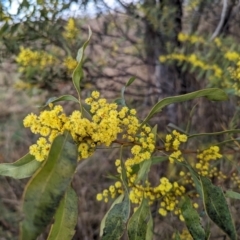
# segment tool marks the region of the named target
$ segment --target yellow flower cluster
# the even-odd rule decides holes
[[[69,117],[64,113],[63,109],[60,105],[54,106],[50,103],[50,110],[42,111],[39,116],[30,113],[24,120],[24,126],[29,128],[35,134],[39,134],[47,140],[47,143],[51,143],[57,135],[62,134],[66,131],[70,132],[74,140],[78,146],[79,155],[79,159],[86,158],[92,155],[97,145],[103,144],[109,146],[112,142],[116,140],[119,133],[124,133],[124,137],[131,141],[135,141],[134,137],[138,131],[140,125],[135,115],[137,110],[131,109],[131,110],[126,107],[121,108],[118,112],[116,103],[107,103],[106,99],[100,97],[99,92],[93,90],[91,97],[86,99],[86,103],[91,106],[90,111],[92,114],[92,120],[85,118],[80,111],[74,111]],[[154,149],[153,138],[144,135],[139,139],[144,139],[146,137],[147,144],[141,143],[141,145],[145,148],[139,152],[135,152],[135,158],[131,159],[131,164],[135,164],[141,162],[142,160],[150,158],[151,154]],[[30,153],[35,156],[37,161],[43,161],[46,157],[47,153],[42,151],[38,143],[34,147],[30,147]],[[144,126],[145,131],[149,132],[150,128]]]
[[[179,239],[182,240],[193,240],[193,239],[189,231],[187,230],[189,229],[183,229],[181,233],[180,235],[179,233]],[[172,239],[176,239],[176,235],[174,232]]]
[[[232,51],[227,51],[224,56],[225,58],[231,61],[235,61],[234,62],[240,59],[240,54],[236,52]]]
[[[150,206],[157,200],[161,200],[158,212],[161,216],[166,216],[168,212],[172,212],[177,215],[179,215],[180,219],[183,220],[180,210],[178,206],[179,200],[184,194],[186,190],[185,190],[184,186],[180,185],[176,182],[171,183],[166,177],[162,177],[159,181],[160,181],[159,185],[155,187],[152,187],[149,181],[145,181],[145,186],[136,183],[137,174],[131,174],[132,172],[131,168],[127,167],[128,186],[131,190],[129,196],[131,202],[135,204],[140,204],[143,198],[147,198]],[[121,194],[123,191],[122,187],[121,182],[117,181],[115,184],[110,186],[109,189],[105,189],[102,193],[97,194],[97,200],[99,201],[103,200],[106,202],[111,198],[115,198],[117,194]],[[120,161],[118,158],[115,163],[118,168],[120,165]]]
[[[191,35],[185,34],[182,32],[178,34],[178,39],[180,42],[184,42],[188,41],[192,44],[199,43],[205,43],[205,41],[202,37],[194,35]]]
[[[216,46],[220,48],[222,45],[222,41],[221,43],[220,37],[219,39],[218,37],[214,39],[214,44],[215,42]]]
[[[79,31],[76,26],[75,20],[73,18],[69,18],[67,23],[65,27],[65,31],[63,32],[63,36],[67,39],[73,40],[71,39],[76,39],[77,35],[78,35]]]
[[[51,55],[43,51],[32,51],[32,50],[28,48],[20,47],[20,52],[16,58],[17,63],[22,67],[18,70],[21,72],[23,72],[24,71],[26,67],[36,67],[40,69],[44,69],[47,66],[52,65],[55,63],[56,59]]]
[[[236,57],[232,57],[232,61],[235,61],[235,66],[233,67],[229,67],[228,70],[230,74],[232,81],[233,79],[233,84],[231,81],[231,88],[233,88],[238,96],[240,96],[240,86],[239,88],[240,84],[239,85],[240,81],[240,57],[239,53],[237,58],[237,52],[235,56]],[[234,51],[233,55],[235,53]]]
[[[65,57],[63,64],[67,69],[69,72],[72,72],[76,67],[78,63],[75,59],[70,56],[66,58]]]
[[[181,62],[186,62],[190,64],[194,67],[199,68],[205,71],[213,71],[214,76],[217,78],[221,78],[223,76],[223,72],[221,68],[215,64],[212,65],[199,59],[199,57],[195,54],[187,55],[180,53],[175,53],[171,54],[162,56],[159,57],[160,62],[164,63],[165,62],[169,60],[173,60]]]
[[[126,167],[130,167],[136,164],[138,164],[142,162],[151,158],[151,156],[155,149],[155,139],[154,135],[151,131],[151,128],[145,125],[143,126],[139,135],[134,138],[134,134],[136,135],[139,125],[137,118],[136,119],[135,117],[130,120],[132,121],[130,125],[128,125],[128,136],[124,135],[123,137],[127,137],[130,140],[135,141],[136,144],[131,148],[131,152],[133,155],[133,157],[128,158],[125,163]],[[135,120],[135,125],[134,123]]]
[[[25,127],[29,127],[31,131],[35,134],[39,134],[43,137],[40,137],[36,144],[33,144],[29,149],[31,155],[35,156],[35,157],[37,161],[41,161],[45,160],[50,148],[50,145],[56,136],[63,133],[64,131],[64,124],[66,123],[67,119],[66,115],[63,113],[63,109],[60,105],[53,107],[51,103],[50,108],[52,109],[48,110],[42,111],[39,116],[36,115],[32,113],[26,116],[24,120],[23,119],[23,123]]]
[[[137,175],[132,173],[131,167],[126,167],[128,180],[128,186],[131,190],[129,196],[131,202],[135,204],[140,204],[143,198],[147,198],[150,206],[157,200],[161,201],[159,208],[159,215],[166,216],[168,212],[172,212],[177,215],[183,220],[180,209],[178,207],[179,199],[185,192],[185,187],[181,186],[176,182],[171,183],[166,177],[162,177],[159,181],[159,185],[155,187],[152,187],[149,181],[145,181],[144,185],[136,183]],[[99,201],[103,200],[107,202],[109,198],[116,198],[116,193],[121,194],[123,191],[121,183],[118,180],[115,184],[115,186],[111,185],[109,189],[105,189],[102,193],[97,194],[97,200]],[[120,159],[117,159],[115,163],[118,169],[118,172],[121,172],[120,162],[121,163]]]
[[[220,150],[218,146],[211,146],[210,148],[205,150],[198,154],[197,155],[197,159],[199,160],[195,165],[196,168],[199,174],[203,176],[209,176],[209,174],[213,174],[218,170],[214,168],[213,169],[212,173],[211,170],[210,161],[216,160],[222,158],[222,156],[219,152],[219,150]]]
[[[100,201],[104,200],[104,202],[108,202],[109,198],[115,198],[117,194],[119,195],[123,193],[122,184],[120,181],[116,181],[114,185],[110,185],[108,189],[103,190],[103,192],[102,193],[98,193],[96,197],[97,200]]]
[[[183,161],[183,159],[181,151],[179,150],[180,144],[185,142],[187,141],[187,137],[185,134],[181,134],[175,130],[173,130],[172,134],[168,134],[166,135],[165,144],[165,150],[168,151],[173,150],[173,152],[169,155],[169,159],[170,163],[174,163],[175,160],[182,161]]]

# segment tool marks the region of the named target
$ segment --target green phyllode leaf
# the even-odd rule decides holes
[[[168,157],[166,156],[153,156],[151,157],[152,165],[160,163],[164,161],[167,161],[168,159]]]
[[[154,234],[153,229],[154,229],[153,224],[153,218],[151,213],[150,211],[149,220],[147,224],[147,225],[146,240],[152,240],[153,238],[153,232]]]
[[[145,124],[153,115],[159,112],[166,106],[171,104],[176,103],[187,101],[201,97],[205,97],[213,101],[223,101],[228,99],[227,95],[226,94],[223,90],[216,88],[208,88],[210,89],[205,89],[182,95],[173,97],[168,97],[163,99],[153,106],[153,107],[146,118],[144,120],[141,125]]]
[[[240,200],[240,193],[230,190],[227,190],[225,194],[225,196],[229,198],[236,199]]]
[[[51,221],[72,179],[77,165],[77,147],[68,141],[72,139],[69,134],[61,135],[56,137],[53,142],[47,159],[41,169],[38,170],[29,181],[25,188],[23,196],[23,206],[22,206],[24,218],[20,225],[20,240],[35,240],[44,229]]]
[[[203,133],[190,135],[189,134],[188,139],[196,137],[208,136],[212,136],[224,134],[239,133],[240,133],[240,130],[238,129],[231,129],[233,130],[228,130],[219,132],[207,133]],[[234,139],[237,140],[239,139]]]
[[[130,240],[146,240],[147,234],[148,231],[148,239],[150,239],[151,236],[149,235],[151,231],[150,229],[148,230],[148,225],[150,218],[151,214],[149,206],[147,199],[143,198],[141,205],[138,208],[133,214],[128,223],[128,236]]]
[[[27,154],[15,162],[13,163],[6,163],[0,164],[0,175],[5,176],[12,177],[16,179],[20,179],[27,178],[33,175],[36,171],[42,164],[41,162],[36,161],[34,156],[33,156],[28,153],[29,154]]]
[[[129,217],[130,211],[130,203],[128,195],[128,193],[125,193],[123,201],[120,203],[116,203],[108,213],[106,217],[105,224],[105,226],[103,230],[102,240],[116,240],[120,239],[122,235],[123,235],[125,230],[125,226]]]
[[[194,170],[190,164],[186,164],[184,165],[188,168],[189,172],[191,175],[193,182],[194,182],[197,193],[202,197],[200,198],[204,198],[202,196],[202,191],[201,184],[199,178],[199,174]]]
[[[121,105],[126,106],[125,97],[125,95],[124,97],[126,87],[130,86],[134,81],[135,81],[136,77],[131,77],[125,85],[126,86],[122,87],[121,92],[121,99],[119,100],[121,104]]]
[[[44,106],[41,106],[41,108],[43,108],[47,107],[49,103],[54,103],[62,101],[70,101],[74,102],[79,103],[79,100],[73,96],[71,95],[63,95],[59,97],[52,97],[49,99],[48,100]]]
[[[220,227],[230,238],[232,240],[237,240],[237,237],[235,227],[233,223],[229,209],[225,198],[222,190],[220,187],[213,185],[209,179],[205,177],[200,177],[202,188],[204,204],[206,211],[208,215],[214,223]]]
[[[86,48],[89,43],[92,33],[92,32],[89,26],[89,35],[87,41],[83,44],[82,48],[79,49],[77,54],[77,58],[78,64],[73,73],[73,83],[77,91],[79,96],[80,96],[80,83],[83,76],[83,71],[82,67],[83,63],[84,52]]]
[[[140,164],[140,168],[138,172],[137,177],[135,181],[135,183],[139,183],[142,180],[144,183],[148,176],[148,172],[149,173],[152,163],[151,159],[147,159],[149,160],[146,160],[141,163]]]
[[[121,203],[124,197],[124,194],[122,194],[116,198],[112,204],[110,208],[105,215],[102,220],[100,226],[100,237],[102,237],[104,228],[105,228],[106,223],[106,219],[110,211],[116,204]]]
[[[62,200],[61,201],[59,206],[54,217],[55,220],[53,225],[52,226],[47,240],[71,240],[73,237],[75,233],[74,229],[77,223],[78,211],[78,198],[74,190],[70,187],[69,187],[66,192]]]
[[[192,205],[192,204],[191,200],[187,197],[185,197],[184,201],[181,207],[182,214],[185,220],[186,225],[193,239],[201,240],[205,240],[206,239],[206,235],[204,230],[200,222],[200,218],[197,212]]]

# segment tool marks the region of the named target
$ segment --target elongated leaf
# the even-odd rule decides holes
[[[188,135],[186,131],[185,131],[179,127],[172,123],[170,123],[166,126],[172,129],[177,130],[177,131],[186,135]]]
[[[201,224],[199,215],[192,205],[192,204],[191,200],[187,197],[185,197],[185,199],[181,207],[182,214],[185,220],[186,225],[193,239],[204,240],[205,240],[206,236],[205,232]]]
[[[115,103],[119,106],[125,106],[125,100],[122,99],[122,98],[118,98],[114,100],[114,104]]]
[[[71,181],[77,165],[77,147],[69,142],[71,136],[67,134],[56,137],[52,144],[48,157],[41,169],[38,170],[29,181],[25,188],[23,196],[23,208],[24,219],[20,226],[21,233],[20,236],[20,240],[35,240],[38,236],[51,221],[62,198]]]
[[[6,163],[0,164],[0,175],[5,176],[12,177],[16,179],[21,179],[26,178],[32,176],[41,165],[42,163],[35,160],[35,157],[31,155],[28,153],[20,159],[13,163]]]
[[[136,78],[137,77],[131,77],[125,85],[126,86],[122,87],[121,92],[121,105],[126,106],[125,97],[125,95],[124,97],[126,87],[130,86],[134,81]]]
[[[156,143],[157,135],[157,126],[158,128],[157,123],[152,129],[152,131],[151,131],[154,135],[154,140]]]
[[[143,161],[140,165],[140,170],[138,172],[137,179],[136,177],[135,183],[139,183],[139,181],[143,180],[144,183],[145,181],[148,176],[149,170],[150,172],[150,168],[152,164],[152,162],[150,158],[149,160],[147,160]]]
[[[85,49],[89,43],[92,33],[92,32],[89,26],[89,35],[87,40],[83,45],[78,51],[77,58],[78,64],[73,73],[73,83],[77,91],[79,96],[80,96],[80,83],[83,76],[83,69],[82,69],[84,53]]]
[[[153,238],[153,220],[151,212],[148,213],[150,213],[149,216],[149,220],[147,224],[147,227],[146,240],[152,240]],[[150,209],[149,210],[150,212]]]
[[[110,211],[116,204],[121,203],[124,197],[124,194],[120,194],[122,195],[118,196],[112,204],[110,208],[103,218],[100,225],[100,237],[102,237],[104,228],[105,228],[106,223],[106,219]]]
[[[174,233],[174,240],[181,240],[181,238],[179,232],[175,232],[177,233]]]
[[[128,223],[128,236],[130,240],[146,240],[147,228],[148,227],[147,224],[150,218],[149,219],[150,211],[147,199],[143,198],[141,205],[139,207],[134,214],[133,214]]]
[[[205,136],[212,136],[224,134],[239,133],[240,133],[240,130],[238,129],[234,129],[232,130],[228,130],[219,132],[209,133],[205,133],[195,134],[188,136],[189,140],[191,138]],[[238,140],[237,138],[236,140]]]
[[[62,200],[61,201],[59,206],[54,217],[55,220],[53,225],[52,226],[47,240],[71,240],[73,237],[75,233],[74,229],[77,223],[78,211],[78,198],[74,190],[70,187],[69,187],[66,192]]]
[[[128,192],[128,186],[127,188],[128,184],[128,179],[125,165],[122,158],[122,153],[123,149],[121,146],[121,152],[120,156],[121,162],[121,177],[123,185],[125,191]]]
[[[237,237],[235,229],[227,203],[221,188],[217,186],[213,185],[209,179],[205,177],[201,177],[201,181],[203,194],[204,205],[207,213],[211,220],[215,223],[229,236],[231,240],[237,240]]]
[[[156,104],[154,106],[151,110],[148,115],[144,120],[141,125],[145,124],[153,115],[161,111],[165,106],[175,103],[184,102],[182,101],[187,101],[201,97],[205,97],[213,101],[223,101],[228,99],[227,95],[226,94],[223,90],[216,88],[211,88],[207,89],[201,90],[186,94],[178,96],[170,97],[165,98],[160,101]]]
[[[200,182],[198,173],[188,164],[184,165],[187,167],[190,173],[195,185],[195,187],[199,195],[202,197],[202,191],[201,184]]]
[[[73,96],[71,95],[62,95],[64,96],[57,97],[53,97],[49,99],[48,100],[44,106],[41,106],[41,108],[46,108],[44,107],[48,106],[49,103],[54,103],[62,101],[70,101],[74,102],[79,103],[79,100]]]
[[[155,156],[151,157],[152,164],[157,164],[162,162],[168,160],[168,157],[166,156]]]
[[[124,197],[124,200],[120,203],[115,204],[109,212],[106,218],[105,224],[105,228],[103,229],[103,233],[102,240],[116,240],[120,239],[124,232],[126,223],[129,217],[130,211],[130,203],[128,195],[128,193],[126,193]]]
[[[226,190],[225,196],[229,198],[235,199],[239,199],[240,201],[240,193],[230,190],[228,190],[227,192]]]
[[[136,77],[131,77],[128,81],[125,86],[128,87],[129,86],[135,81]]]

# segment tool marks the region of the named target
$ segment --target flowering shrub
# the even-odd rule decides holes
[[[103,145],[110,148],[113,144],[119,146],[120,152],[119,158],[115,159],[116,173],[115,182],[96,196],[96,200],[107,202],[115,198],[110,209],[102,220],[100,233],[101,239],[120,239],[124,233],[127,224],[127,233],[130,240],[137,239],[153,239],[153,221],[151,207],[157,204],[158,212],[162,217],[173,214],[186,224],[188,231],[173,234],[174,239],[208,239],[211,233],[201,225],[198,210],[199,204],[204,204],[204,210],[210,219],[232,239],[237,239],[237,233],[227,204],[226,197],[239,199],[239,193],[231,190],[223,192],[219,186],[214,185],[213,178],[223,182],[230,179],[228,169],[224,173],[218,169],[218,164],[223,164],[224,158],[218,143],[212,146],[199,145],[203,148],[198,150],[196,143],[194,149],[187,149],[188,143],[203,136],[214,135],[214,133],[193,134],[176,129],[166,135],[164,139],[159,138],[157,126],[151,127],[149,120],[166,106],[173,103],[185,101],[200,97],[205,97],[213,101],[227,100],[227,96],[222,90],[214,88],[202,90],[184,95],[166,98],[156,103],[142,122],[138,117],[137,110],[126,106],[124,99],[111,103],[101,97],[99,92],[93,91],[90,97],[86,99],[84,106],[81,96],[80,84],[83,77],[83,72],[82,68],[84,51],[89,41],[89,39],[78,52],[77,65],[73,74],[73,82],[79,98],[69,95],[50,99],[38,115],[31,113],[23,120],[24,126],[30,128],[31,132],[38,135],[39,139],[29,147],[29,153],[14,163],[0,165],[0,174],[17,178],[31,177],[24,190],[22,209],[24,217],[20,225],[20,240],[35,240],[54,218],[48,239],[72,239],[78,215],[77,208],[77,195],[71,186],[71,182],[76,170],[77,164],[92,155],[98,147]],[[148,178],[151,167],[157,164],[164,164],[170,166],[176,173],[172,176],[159,176],[159,183],[154,186]],[[73,111],[69,116],[65,113],[63,107],[57,103],[64,100],[79,103],[79,109]],[[229,187],[239,189],[240,180],[236,172],[231,175]],[[239,132],[239,130],[226,130],[215,134],[223,134]],[[124,97],[124,89],[132,84],[135,79],[131,78],[123,89],[122,98]],[[130,147],[130,156],[125,159],[122,153]],[[232,138],[225,142],[233,142],[238,140]]]
[[[187,68],[192,72],[196,72],[198,77],[199,78],[203,77],[207,77],[210,81],[209,85],[216,87],[225,88],[230,93],[240,96],[239,82],[240,76],[240,50],[238,46],[233,45],[234,40],[230,38],[228,39],[215,38],[213,41],[209,41],[203,37],[195,35],[189,35],[181,32],[178,36],[178,40],[182,43],[182,47],[176,50],[169,54],[160,56],[159,58],[160,62],[170,64],[173,62],[177,62],[181,66],[184,72]]]
[[[72,57],[71,53],[71,49],[76,49],[78,45],[79,40],[79,30],[76,25],[75,19],[69,17],[68,21],[64,27],[64,30],[59,38],[61,38],[60,42],[64,45],[65,49],[56,44],[55,45],[49,44],[47,49],[39,51],[38,49],[34,49],[27,47],[20,47],[20,50],[15,60],[17,62],[18,68],[19,73],[22,80],[16,83],[15,87],[24,89],[29,88],[36,86],[41,88],[54,89],[56,82],[69,80],[72,72],[77,66],[77,61]],[[30,85],[23,84],[24,82]]]

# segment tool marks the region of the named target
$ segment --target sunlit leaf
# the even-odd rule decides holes
[[[73,73],[73,83],[77,91],[79,96],[80,96],[80,83],[83,76],[83,69],[82,69],[84,53],[85,49],[89,43],[92,33],[92,32],[89,26],[89,32],[87,41],[83,44],[82,48],[79,49],[77,54],[77,58],[78,64]]]
[[[109,212],[106,218],[105,224],[105,228],[103,230],[102,240],[116,240],[120,239],[122,235],[123,235],[125,230],[125,226],[129,217],[130,211],[130,202],[129,200],[128,193],[126,193],[122,202],[120,203],[115,204]]]
[[[49,103],[54,103],[62,101],[70,101],[74,102],[79,103],[79,100],[73,96],[71,95],[62,95],[64,96],[57,97],[53,97],[49,99],[48,100],[44,106],[41,106],[41,108],[46,108],[44,107],[48,106]]]
[[[149,216],[149,220],[147,224],[147,225],[146,240],[152,240],[153,238],[153,232],[154,234],[153,229],[153,218],[151,212],[150,212]]]
[[[232,130],[228,130],[219,132],[207,133],[203,133],[190,135],[189,134],[188,139],[196,137],[208,136],[212,136],[224,134],[239,133],[240,133],[240,130],[238,129],[234,129]]]
[[[137,177],[135,181],[135,183],[140,183],[138,182],[142,180],[144,183],[146,179],[147,179],[149,171],[150,171],[150,166],[151,168],[152,162],[150,158],[149,160],[145,160],[141,163],[140,164],[140,168],[138,172]]]
[[[205,240],[206,235],[204,230],[201,224],[200,219],[200,218],[197,212],[194,208],[191,201],[188,197],[185,197],[184,201],[181,207],[181,211],[183,216],[185,220],[186,225],[193,239],[204,240]]]
[[[76,146],[70,143],[71,138],[69,134],[61,135],[55,138],[53,142],[47,159],[42,167],[35,173],[26,186],[23,195],[23,206],[22,206],[24,218],[20,225],[21,234],[20,235],[20,240],[35,240],[38,236],[51,221],[61,200],[73,177],[77,164],[77,150]]]
[[[75,227],[77,223],[78,211],[78,198],[74,190],[70,187],[69,187],[66,192],[62,200],[61,201],[59,206],[54,217],[54,223],[52,226],[47,240],[71,240],[73,237],[75,233]]]
[[[229,198],[235,199],[239,199],[240,201],[240,193],[230,190],[228,190],[225,192],[225,196]]]
[[[211,220],[215,223],[229,236],[231,240],[237,240],[237,237],[234,224],[233,223],[231,215],[225,198],[222,190],[220,187],[213,185],[209,179],[205,177],[200,177],[201,181],[203,194],[204,205],[207,213]]]
[[[42,163],[38,161],[36,161],[34,156],[33,156],[28,153],[20,159],[13,163],[6,163],[0,164],[0,175],[5,176],[12,177],[16,179],[20,179],[25,178],[32,176],[41,165]]]
[[[166,156],[155,156],[151,157],[152,164],[157,164],[162,162],[168,160],[168,157]]]
[[[128,235],[129,239],[134,240],[146,240],[146,237],[148,225],[147,225],[150,218],[150,212],[149,205],[147,199],[143,198],[141,205],[138,208],[133,214],[131,218],[129,220],[127,228],[128,230]]]
[[[213,101],[223,101],[228,99],[228,98],[226,94],[223,90],[216,88],[211,88],[207,89],[201,90],[186,94],[178,96],[170,97],[165,98],[160,101],[156,104],[154,106],[150,111],[149,113],[142,123],[142,125],[144,124],[155,114],[162,111],[163,108],[171,104],[180,102],[187,101],[201,97],[205,97]]]
[[[135,81],[136,77],[131,77],[128,81],[125,86],[128,87],[129,86]]]
[[[121,203],[124,197],[124,194],[122,194],[116,198],[112,204],[110,208],[103,218],[100,225],[100,237],[102,237],[104,228],[105,228],[106,223],[106,219],[110,211],[116,204]]]
[[[202,193],[201,182],[200,182],[198,173],[191,167],[192,166],[188,164],[184,165],[187,167],[190,173],[195,185],[195,187],[199,195],[202,197]]]
[[[124,97],[126,87],[130,86],[134,81],[136,78],[135,77],[131,77],[125,85],[126,86],[122,87],[121,92],[121,105],[126,106],[125,97],[125,95]]]

